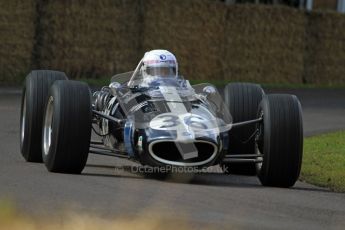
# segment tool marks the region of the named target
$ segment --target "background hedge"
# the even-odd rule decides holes
[[[225,33],[226,38],[225,42],[224,77],[231,79],[238,80],[277,83],[302,83],[305,36],[305,21],[304,12],[286,7],[276,7],[247,5],[249,6],[241,6],[229,7]]]
[[[244,4],[228,6],[215,0],[60,0],[0,0],[0,82],[10,83],[22,81],[23,75],[33,68],[64,70],[72,78],[86,77],[90,78],[109,77],[116,73],[133,70],[146,50],[160,48],[167,49],[175,53],[179,61],[181,73],[189,79],[204,80],[239,81],[250,81],[270,83],[307,83],[329,85],[345,83],[345,15],[334,12],[322,12],[314,11],[310,13],[283,6],[249,5]]]
[[[224,79],[222,62],[224,45],[224,30],[226,22],[226,17],[227,9],[223,4],[207,0],[166,0],[162,1],[150,0],[145,0],[145,13],[143,39],[143,44],[144,50],[148,50],[158,48],[162,48],[170,50],[177,56],[181,73],[189,78],[204,80],[209,79]]]
[[[35,32],[35,20],[36,12],[34,0],[1,0],[0,3],[0,82],[21,82],[26,74],[30,69],[30,65],[32,61],[32,54]]]
[[[49,68],[63,70],[73,77],[96,77],[103,76],[132,69],[138,61],[140,41],[139,1],[133,0],[120,1],[108,0],[82,0],[58,1],[50,0],[43,3],[41,7],[41,28],[40,33],[42,33],[41,43],[38,48],[38,59],[36,64],[40,68]]]
[[[304,78],[306,83],[321,84],[345,84],[345,15],[326,12],[314,12],[308,15],[308,26],[306,27],[305,72]]]

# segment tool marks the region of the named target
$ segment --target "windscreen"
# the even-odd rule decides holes
[[[117,82],[121,84],[123,84],[129,82],[134,72],[135,71],[132,71],[128,72],[117,74],[113,76],[112,75],[111,82],[111,83],[113,82]]]
[[[180,77],[177,79],[169,79],[159,78],[148,87],[141,88],[133,90],[129,90],[123,98],[122,103],[127,116],[132,116],[135,120],[136,126],[142,128],[151,128],[157,130],[174,131],[178,137],[187,136],[188,132],[191,136],[201,136],[208,132],[224,132],[231,128],[232,119],[229,112],[222,99],[217,89],[211,85],[207,84],[200,84],[192,87],[189,82]]]

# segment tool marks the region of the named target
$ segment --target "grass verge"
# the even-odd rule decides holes
[[[345,131],[340,131],[333,133],[325,134],[318,136],[312,137],[305,139],[304,146],[304,152],[302,168],[301,175],[300,179],[307,182],[318,186],[330,188],[333,191],[341,192],[345,192]]]

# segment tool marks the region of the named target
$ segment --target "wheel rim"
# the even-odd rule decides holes
[[[257,163],[256,164],[257,171],[261,171],[262,167],[262,165],[263,157],[259,156],[258,158],[257,156],[257,160],[262,161]],[[257,155],[261,155],[262,154],[259,149],[258,146],[257,142],[255,145],[255,150]]]
[[[25,132],[26,120],[26,93],[25,91],[23,98],[23,103],[22,112],[21,123],[20,132],[21,130],[20,138],[22,145],[24,141]]]
[[[46,114],[44,122],[43,135],[43,151],[45,155],[48,155],[51,144],[52,129],[53,117],[54,110],[53,101],[53,97],[49,97],[46,110]]]
[[[260,172],[262,168],[263,162],[263,156],[262,158],[263,153],[260,150],[258,144],[258,142],[263,131],[263,124],[259,124],[257,128],[259,130],[255,138],[255,153],[260,156],[257,157],[257,160],[261,161],[257,163],[256,162],[256,166],[257,172]],[[263,111],[260,111],[259,117],[263,118]]]

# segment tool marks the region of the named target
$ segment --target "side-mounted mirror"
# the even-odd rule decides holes
[[[203,93],[204,93],[206,97],[211,96],[217,94],[217,89],[213,86],[207,86],[203,88]]]

